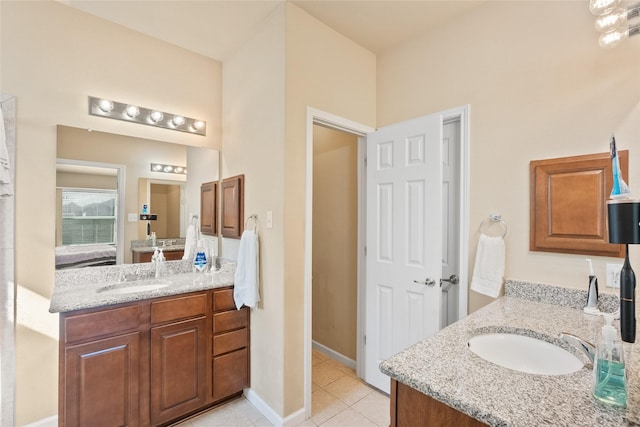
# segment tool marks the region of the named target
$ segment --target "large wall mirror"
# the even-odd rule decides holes
[[[139,217],[144,203],[158,219],[149,224],[158,239],[178,239],[184,237],[191,217],[200,213],[200,184],[218,179],[219,152],[214,150],[58,125],[57,130],[56,219],[56,269],[71,268],[132,262],[131,241],[146,239],[146,221],[141,221]],[[185,166],[189,175],[151,171],[151,163]]]

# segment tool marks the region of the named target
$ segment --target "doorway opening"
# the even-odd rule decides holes
[[[351,141],[357,140],[357,223],[353,227],[357,235],[355,244],[349,243],[356,248],[356,303],[355,360],[351,359],[347,350],[346,362],[352,366],[355,361],[356,376],[363,379],[365,363],[365,281],[366,191],[366,136],[375,130],[367,126],[309,107],[307,111],[306,164],[305,238],[304,309],[304,396],[305,418],[311,418],[312,400],[312,351],[317,319],[314,306],[315,295],[321,292],[329,293],[326,272],[322,273],[329,265],[318,267],[324,260],[314,252],[327,250],[318,248],[316,237],[319,230],[315,222],[318,216],[327,215],[322,209],[314,205],[318,202],[315,192],[320,190],[316,188],[314,170],[316,166],[314,156],[314,133],[321,128],[328,128],[328,131],[350,134]],[[451,246],[453,257],[457,258],[458,275],[461,285],[456,289],[457,295],[451,292],[447,307],[448,315],[439,326],[444,327],[448,322],[458,320],[466,316],[467,310],[468,227],[469,149],[468,122],[469,106],[440,112],[442,132],[446,124],[457,132],[454,143],[459,149],[452,154],[456,159],[457,192],[448,195],[456,200],[456,205],[451,209],[458,214],[450,224],[457,232],[448,236],[447,241],[455,240]],[[341,229],[334,223],[329,221],[327,232]],[[337,350],[338,355],[345,355],[341,350]],[[325,337],[317,340],[321,345]],[[321,218],[321,222],[328,218]],[[353,336],[352,332],[347,335]]]

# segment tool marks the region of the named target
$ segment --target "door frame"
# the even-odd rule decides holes
[[[312,247],[313,213],[313,128],[314,124],[346,132],[358,136],[358,238],[357,247],[358,251],[357,314],[356,374],[361,378],[364,367],[364,320],[365,312],[364,303],[365,269],[366,265],[364,256],[366,229],[366,171],[365,167],[366,145],[366,135],[375,130],[369,126],[308,106],[306,113],[306,165],[305,188],[304,271],[304,352],[304,405],[305,419],[311,418],[312,347]],[[463,106],[447,110],[441,112],[441,125],[448,120],[460,118],[460,207],[461,211],[459,240],[460,272],[460,283],[458,320],[467,316],[468,296],[469,231],[469,194],[470,156],[469,121],[470,105]]]

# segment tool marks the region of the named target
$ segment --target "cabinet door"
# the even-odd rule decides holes
[[[200,225],[202,234],[209,235],[217,235],[217,200],[218,182],[209,182],[201,185],[201,220]]]
[[[248,386],[248,350],[246,348],[213,358],[213,400],[216,401],[220,400],[242,391],[244,387]]]
[[[63,363],[64,367],[64,400],[61,404],[60,424],[67,427],[78,426],[106,427],[119,426],[138,426],[140,376],[139,372],[140,346],[140,332],[133,333],[70,347],[65,350]]]
[[[244,228],[243,217],[244,219],[244,175],[239,175],[234,177],[224,179],[221,184],[222,218],[222,236],[229,238],[240,238]]]
[[[206,319],[202,317],[196,319],[173,323],[163,326],[151,328],[151,423],[155,425],[171,420],[203,406],[207,403],[207,387],[206,374],[207,348]]]

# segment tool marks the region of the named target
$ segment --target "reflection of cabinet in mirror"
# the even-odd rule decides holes
[[[201,185],[201,208],[200,225],[202,234],[214,236],[217,234],[217,204],[218,182],[208,182]]]
[[[223,237],[234,238],[240,238],[243,231],[244,225],[243,221],[244,215],[244,175],[233,176],[222,180],[221,187],[222,219],[221,229]]]
[[[623,245],[608,244],[606,202],[609,198],[613,183],[610,153],[596,154],[532,161],[530,167],[530,251],[541,251],[619,257],[624,256]],[[628,150],[618,151],[623,177],[628,181]]]

